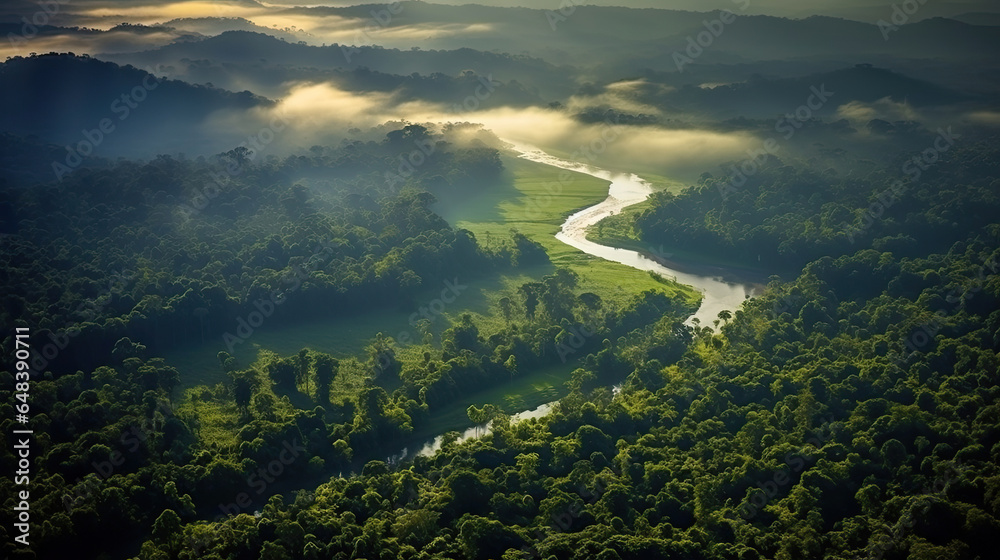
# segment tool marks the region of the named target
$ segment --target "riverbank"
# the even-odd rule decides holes
[[[646,210],[652,208],[652,203],[648,200],[630,206],[618,213],[608,217],[588,229],[585,237],[590,241],[603,245],[636,251],[646,257],[672,269],[692,274],[721,277],[724,281],[753,283],[762,286],[766,284],[770,275],[777,273],[732,260],[724,260],[703,252],[691,251],[684,247],[657,245],[642,241],[633,226],[635,219]]]
[[[554,266],[567,268],[578,274],[578,291],[595,293],[608,303],[625,304],[635,295],[647,290],[662,291],[671,298],[686,302],[694,311],[701,297],[698,291],[687,286],[652,279],[646,272],[621,263],[594,255],[561,241],[557,237],[568,216],[606,201],[611,183],[609,179],[518,157],[516,152],[502,155],[507,176],[502,189],[457,201],[441,201],[433,209],[438,212],[453,226],[469,230],[482,242],[509,237],[514,229],[544,248]]]
[[[601,202],[574,213],[567,218],[556,235],[556,239],[592,256],[625,265],[639,271],[650,272],[670,280],[675,284],[701,293],[701,302],[686,324],[693,324],[696,319],[702,324],[710,324],[724,310],[732,312],[763,288],[758,278],[748,278],[738,270],[721,268],[707,271],[670,267],[669,257],[650,247],[638,251],[599,244],[587,238],[591,228],[609,217],[625,212],[627,208],[644,202],[654,190],[653,185],[634,174],[615,173],[588,165],[558,158],[530,146],[516,146],[521,158],[572,172],[581,173],[610,182],[607,197]]]

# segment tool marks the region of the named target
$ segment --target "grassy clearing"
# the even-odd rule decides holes
[[[624,209],[620,212],[603,220],[588,230],[587,239],[605,245],[642,252],[648,252],[652,249],[649,244],[641,242],[639,234],[634,227],[636,217],[646,210],[652,208],[652,203],[648,200]]]
[[[638,271],[630,267],[591,256],[561,242],[554,237],[569,214],[599,202],[607,196],[608,182],[585,174],[569,172],[548,166],[511,157],[504,157],[504,164],[510,175],[510,183],[517,195],[506,189],[503,199],[492,208],[485,208],[489,204],[478,200],[465,207],[449,202],[443,215],[458,227],[469,229],[481,240],[508,236],[513,228],[543,246],[555,266],[568,268],[577,273],[580,279],[579,290],[593,292],[606,301],[622,304],[639,292],[650,290],[665,291],[668,295],[694,302],[699,296],[695,291],[685,286],[657,281],[644,272]]]
[[[236,432],[240,429],[239,414],[234,401],[227,395],[204,387],[187,390],[177,408],[177,414],[192,426],[196,426],[196,433],[202,448],[228,452],[234,454],[240,442]]]

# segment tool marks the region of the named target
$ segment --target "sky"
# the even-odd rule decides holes
[[[524,0],[478,0],[474,2],[439,0],[435,3],[450,4],[464,4],[473,3],[487,5],[509,7],[519,6],[554,10],[571,4],[586,5],[621,6],[636,8],[653,8],[698,11],[710,11],[743,6],[748,4],[746,12],[793,17],[799,17],[818,14],[833,14],[865,20],[873,14],[890,11],[892,3],[901,4],[902,0],[894,2],[881,2],[866,0],[658,0],[540,0],[532,2]],[[1000,2],[954,0],[930,0],[920,8],[936,15],[947,14],[958,14],[975,11],[1000,11]]]
[[[101,18],[127,17],[132,21],[165,21],[179,17],[233,16],[240,15],[251,17],[272,8],[300,5],[346,6],[365,2],[274,0],[259,3],[255,0],[226,0],[222,2],[207,0],[185,0],[166,2],[153,2],[146,0],[4,0],[0,9],[0,21],[17,21],[24,17],[32,17],[40,11],[40,4],[50,5],[49,11],[58,9],[51,19],[56,25],[87,25],[98,27]],[[625,6],[635,8],[654,8],[699,11],[713,11],[721,9],[739,9],[745,13],[757,13],[797,18],[820,14],[872,22],[892,16],[892,4],[902,4],[903,0],[892,2],[864,0],[577,0],[479,0],[472,2],[457,0],[436,0],[440,4],[477,4],[506,7],[520,6],[546,10],[568,10],[577,5]],[[942,16],[946,17],[973,12],[987,12],[1000,13],[1000,3],[993,0],[926,0],[913,19]]]

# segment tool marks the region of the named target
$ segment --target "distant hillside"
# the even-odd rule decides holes
[[[516,79],[534,93],[550,97],[564,94],[571,90],[572,84],[569,69],[561,69],[544,61],[530,57],[479,51],[467,48],[448,51],[400,50],[369,46],[350,47],[338,45],[319,47],[289,43],[265,34],[240,31],[231,31],[196,42],[177,43],[144,52],[100,55],[104,59],[135,65],[180,64],[184,60],[207,60],[214,64],[232,64],[255,65],[263,69],[276,67],[311,68],[320,70],[366,68],[384,73],[408,76],[414,73],[429,75],[436,73],[457,76],[468,70],[484,76],[492,74],[495,80],[506,82]]]
[[[265,33],[288,42],[296,42],[300,40],[310,40],[304,32],[293,32],[275,28],[270,28],[258,25],[247,19],[240,17],[201,17],[199,18],[179,18],[164,22],[163,26],[196,33],[207,36],[217,35],[227,31],[247,31]]]
[[[418,43],[425,48],[453,48],[460,44],[482,50],[497,50],[540,57],[555,63],[588,66],[618,62],[658,69],[673,67],[672,52],[687,47],[687,39],[705,30],[704,21],[719,18],[719,11],[704,13],[672,10],[590,6],[575,6],[559,11],[553,7],[525,8],[500,8],[475,5],[452,6],[419,2],[400,2],[398,11],[385,25],[386,30],[398,28],[427,29],[477,25],[475,36],[448,33],[430,34]],[[864,22],[821,16],[799,19],[744,15],[735,3],[731,10],[738,15],[707,48],[700,63],[719,61],[739,61],[863,54],[870,56],[889,55],[898,57],[960,60],[990,58],[1000,47],[999,30],[942,18],[925,19],[890,32],[888,41],[874,21]],[[282,13],[310,16],[333,16],[358,20],[359,27],[376,24],[371,13],[386,9],[384,3],[342,8],[322,7],[289,9]],[[377,30],[370,39],[379,42]]]
[[[32,52],[48,52],[57,44],[59,50],[78,53],[115,52],[130,52],[164,45],[174,42],[192,40],[200,37],[198,32],[158,25],[152,26],[133,24],[119,24],[105,30],[85,27],[65,27],[50,25],[37,26],[37,33],[28,40],[23,37],[24,28],[22,23],[0,23],[0,35],[6,39],[12,49],[8,54],[25,56]]]
[[[630,66],[676,71],[678,67],[675,53],[688,56],[694,65],[779,60],[819,60],[831,58],[843,60],[881,58],[920,59],[975,64],[995,65],[994,53],[1000,51],[1000,29],[973,25],[941,18],[935,18],[886,30],[886,36],[877,25],[827,17],[814,17],[798,20],[761,16],[744,16],[736,19],[705,47],[691,47],[691,40],[706,30],[701,22],[685,30],[653,42],[648,42],[627,62]]]
[[[421,100],[444,104],[449,107],[463,105],[472,96],[477,102],[469,106],[523,106],[544,104],[546,100],[515,79],[499,80],[497,75],[478,75],[474,72],[464,72],[457,76],[436,72],[429,74],[413,73],[402,75],[376,71],[364,66],[349,68],[321,68],[262,62],[219,62],[206,59],[185,59],[164,65],[170,76],[192,83],[207,84],[230,90],[247,88],[259,94],[276,99],[286,96],[290,84],[332,82],[340,89],[356,92],[376,92],[391,93],[400,101]],[[484,81],[489,84],[489,90],[484,90]]]
[[[951,19],[972,25],[987,26],[1000,26],[1000,13],[980,12],[972,12],[953,16],[949,19]]]
[[[5,92],[4,111],[0,113],[0,130],[26,136],[34,134],[44,140],[60,144],[76,144],[87,139],[84,131],[98,131],[102,121],[110,132],[92,133],[95,155],[147,155],[161,151],[195,151],[199,141],[195,127],[214,111],[225,109],[241,109],[269,105],[270,101],[247,92],[236,93],[165,79],[158,80],[146,71],[86,57],[79,57],[66,54],[50,54],[25,58],[15,57],[0,65],[0,90]]]
[[[50,37],[72,33],[82,36],[95,37],[109,32],[97,29],[70,27],[63,27],[51,25],[41,25],[36,27],[35,37]],[[0,33],[3,37],[8,38],[13,34],[14,39],[9,39],[11,42],[16,44],[17,38],[22,35],[24,24],[22,23],[0,22]]]
[[[498,35],[513,31],[519,36],[535,35],[557,43],[567,36],[580,36],[590,34],[594,36],[616,36],[625,40],[648,40],[678,32],[701,22],[708,14],[702,12],[656,9],[636,9],[619,7],[583,6],[558,10],[559,3],[550,6],[537,4],[531,8],[504,8],[479,5],[474,3],[456,6],[412,1],[399,2],[399,8],[385,27],[393,27],[431,23],[446,24],[483,24],[491,26],[483,30],[484,35]],[[290,8],[282,13],[316,16],[334,16],[372,22],[372,13],[387,9],[385,4],[372,3],[347,7],[302,7]]]
[[[655,9],[634,9],[615,7],[581,6],[559,10],[559,3],[528,8],[505,8],[468,4],[459,6],[407,1],[399,3],[399,9],[384,26],[374,21],[372,14],[385,10],[385,4],[370,4],[346,7],[298,7],[285,10],[285,14],[312,17],[334,17],[355,20],[359,31],[366,26],[374,26],[377,30],[362,38],[377,44],[395,29],[440,29],[437,33],[428,33],[417,42],[423,49],[453,49],[469,47],[485,51],[499,51],[541,58],[558,65],[590,66],[613,60],[625,60],[650,45],[661,44],[664,37],[701,25],[706,13]],[[462,33],[473,26],[476,33]]]
[[[916,107],[952,104],[968,99],[963,95],[931,83],[916,79],[885,69],[862,64],[855,67],[794,78],[780,79],[759,78],[743,83],[707,88],[685,87],[659,100],[660,104],[677,110],[711,114],[722,119],[735,116],[756,117],[768,117],[791,112],[808,101],[815,88],[831,93],[828,102],[813,99],[813,103],[823,106],[810,112],[816,116],[831,115],[838,107],[851,101],[872,102],[887,97],[897,102],[905,101]]]

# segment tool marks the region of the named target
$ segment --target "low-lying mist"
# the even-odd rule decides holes
[[[722,132],[704,129],[670,129],[653,125],[636,126],[619,123],[612,112],[603,122],[581,123],[566,110],[540,107],[489,107],[474,111],[456,111],[454,106],[411,100],[401,100],[391,93],[375,92],[349,92],[329,83],[298,84],[273,107],[215,113],[203,126],[202,135],[216,139],[215,144],[238,143],[249,137],[258,137],[266,152],[281,155],[302,152],[315,145],[335,145],[345,140],[378,140],[385,136],[380,126],[389,121],[439,125],[463,122],[479,123],[503,140],[530,145],[595,165],[621,171],[646,171],[687,181],[722,162],[738,159],[757,142],[751,134],[744,132]]]

